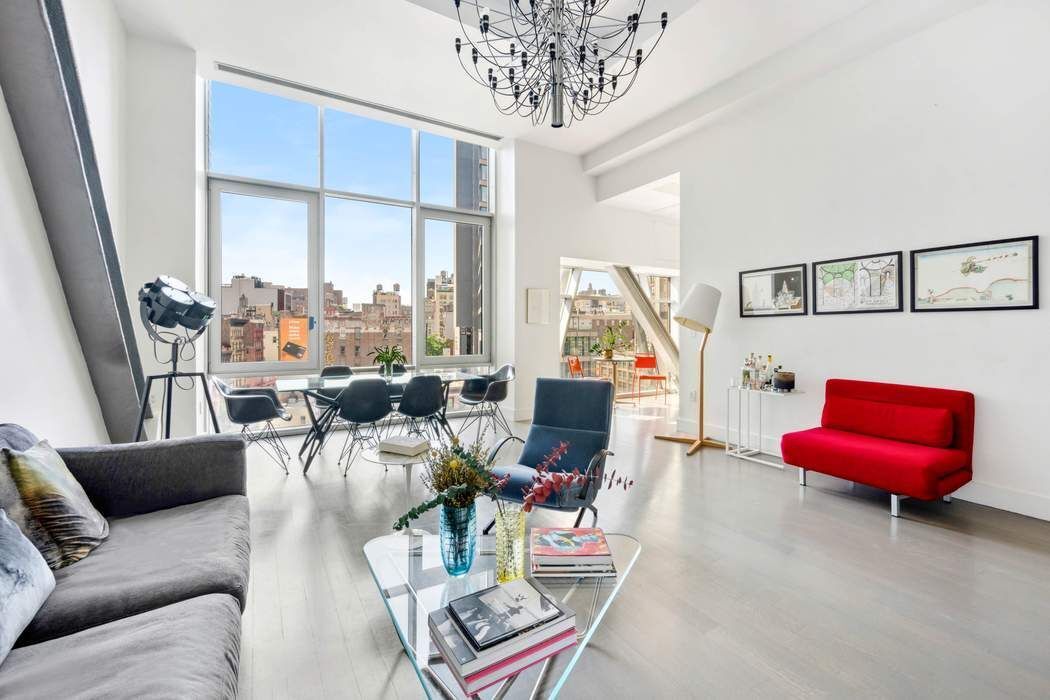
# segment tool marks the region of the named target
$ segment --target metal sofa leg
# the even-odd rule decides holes
[[[946,503],[951,503],[952,501],[952,496],[950,494],[942,496],[942,500]]]
[[[896,518],[900,518],[900,502],[908,497],[895,494],[891,494],[890,509],[890,515]]]
[[[799,485],[806,486],[807,469],[799,467],[798,470]]]
[[[584,515],[587,510],[589,510],[593,513],[592,528],[596,527],[598,516],[598,510],[593,504],[580,508],[573,528],[578,528],[582,521]]]

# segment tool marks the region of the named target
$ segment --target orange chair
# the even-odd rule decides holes
[[[574,355],[570,355],[566,358],[570,378],[583,378],[585,375],[579,356]]]
[[[634,368],[635,374],[634,381],[636,402],[640,403],[640,398],[641,384],[644,382],[661,382],[663,391],[665,404],[667,403],[667,383],[668,379],[666,375],[657,373],[658,369],[657,360],[655,355],[639,354],[635,356]]]

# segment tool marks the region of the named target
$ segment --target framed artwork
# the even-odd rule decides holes
[[[550,290],[545,288],[527,288],[526,313],[526,323],[531,324],[540,324],[544,325],[549,323],[550,295]]]
[[[957,311],[1031,309],[1038,309],[1038,236],[1031,236],[959,245],[947,246],[911,251],[911,311]]]
[[[804,263],[779,267],[745,271],[739,273],[739,311],[741,317],[804,315],[808,313],[806,286],[806,267]]]
[[[902,265],[902,251],[837,259],[812,263],[813,297],[813,314],[828,314],[882,312],[899,312],[903,310],[901,269]]]

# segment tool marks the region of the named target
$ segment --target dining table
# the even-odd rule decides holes
[[[404,388],[414,376],[435,375],[441,378],[444,393],[441,412],[436,418],[444,433],[451,439],[454,433],[447,419],[447,412],[451,385],[475,379],[484,379],[494,370],[490,365],[447,369],[417,368],[389,374],[378,372],[361,372],[348,376],[337,377],[316,375],[293,377],[283,377],[276,380],[275,389],[279,392],[296,392],[302,394],[311,425],[298,454],[304,464],[303,469],[304,474],[308,471],[313,460],[323,447],[327,436],[334,426],[339,410],[339,400],[342,393],[352,382],[367,378],[380,377],[387,382],[392,399],[397,399],[403,394]]]

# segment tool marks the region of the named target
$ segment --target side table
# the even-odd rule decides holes
[[[726,419],[726,443],[725,450],[727,455],[781,469],[785,467],[783,462],[763,457],[768,456],[780,459],[778,454],[762,449],[763,410],[766,397],[775,398],[789,397],[795,394],[804,393],[797,389],[790,392],[781,392],[770,390],[751,389],[743,386],[730,386],[727,390]],[[737,395],[735,416],[736,420],[734,431],[733,424],[734,410],[732,396]],[[757,419],[757,445],[752,444],[755,424]],[[757,405],[756,411],[752,411],[752,403]]]

